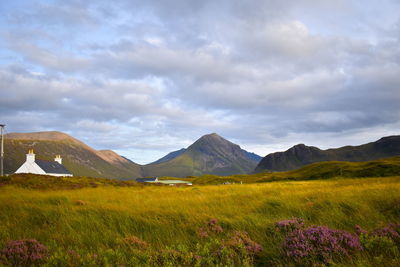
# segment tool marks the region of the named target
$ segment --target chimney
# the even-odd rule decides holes
[[[26,154],[26,162],[29,163],[34,163],[35,161],[35,155],[33,151],[33,149],[30,149],[28,152],[28,154]]]
[[[54,160],[60,164],[62,164],[62,159],[60,155],[56,155],[55,159]]]

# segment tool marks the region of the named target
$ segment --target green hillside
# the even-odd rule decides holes
[[[214,175],[206,175],[198,177],[184,179],[191,181],[195,184],[220,184],[225,182],[246,183],[254,183],[278,181],[297,181],[335,178],[339,177],[344,178],[382,177],[399,176],[400,174],[400,156],[379,160],[363,162],[352,162],[330,161],[311,164],[296,170],[284,172],[269,172],[246,175],[218,176]]]
[[[91,148],[77,140],[65,134],[56,132],[50,132],[53,134],[44,136],[24,134],[21,136],[14,134],[6,135],[5,144],[5,158],[4,163],[5,173],[13,173],[25,162],[27,150],[33,149],[38,159],[49,160],[54,160],[55,155],[60,154],[63,159],[63,165],[76,176],[85,176],[122,179],[127,178],[135,178],[141,176],[141,166],[121,157],[113,152],[107,151],[97,151]]]
[[[251,159],[248,154],[248,152],[242,149],[237,145],[225,139],[214,133],[202,137],[190,146],[182,153],[170,160],[159,163],[155,163],[143,166],[143,176],[172,176],[176,177],[195,176],[206,174],[224,175],[241,174],[246,174],[252,172],[252,171],[258,163],[256,159]]]
[[[284,171],[293,170],[312,163],[326,161],[350,161],[355,162],[362,161],[375,160],[400,155],[400,136],[391,136],[387,137],[384,137],[377,141],[358,146],[347,146],[339,148],[323,150],[316,147],[308,146],[301,144],[295,146],[284,152],[280,152],[272,153],[264,157],[255,169],[255,172],[272,171]]]

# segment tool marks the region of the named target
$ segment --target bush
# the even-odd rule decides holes
[[[28,266],[37,265],[43,262],[48,256],[48,248],[34,239],[26,239],[22,240],[16,240],[8,242],[4,248],[0,253],[2,257],[6,264],[17,266]]]
[[[390,239],[394,241],[399,247],[400,245],[400,224],[388,224],[388,225],[382,228],[375,229],[370,235],[375,236],[381,237],[385,237]]]
[[[287,256],[299,263],[317,263],[315,262],[327,263],[333,260],[348,257],[358,251],[362,250],[359,238],[345,231],[332,229],[324,226],[314,226],[309,228],[296,230],[288,234],[283,243],[283,248]]]
[[[197,231],[197,235],[202,238],[205,238],[215,234],[218,234],[223,233],[224,230],[223,229],[219,224],[217,219],[210,219],[207,223],[205,227],[200,227]]]
[[[282,233],[287,234],[296,230],[299,230],[304,228],[304,220],[303,220],[299,218],[292,218],[294,219],[283,220],[275,223],[275,227]]]
[[[388,224],[386,227],[378,228],[370,232],[363,230],[360,226],[356,225],[356,233],[360,236],[361,244],[370,255],[374,257],[399,257],[400,235],[400,224]]]
[[[263,247],[259,244],[252,240],[249,236],[247,232],[240,231],[236,231],[231,237],[231,238],[224,242],[224,246],[225,246],[237,252],[239,252],[242,248],[245,250],[245,254],[252,256],[253,256],[259,253],[263,250]]]

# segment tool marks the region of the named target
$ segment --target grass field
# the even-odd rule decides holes
[[[259,265],[282,266],[300,264],[285,256],[282,246],[284,235],[278,232],[274,224],[279,221],[296,217],[304,220],[306,225],[322,225],[354,233],[354,228],[356,224],[369,231],[393,223],[400,223],[400,177],[315,180],[311,181],[287,181],[253,184],[216,185],[185,187],[145,186],[106,183],[94,185],[87,182],[83,188],[58,187],[51,189],[32,189],[33,182],[24,188],[4,183],[0,188],[0,249],[12,240],[35,239],[49,248],[48,257],[41,263],[49,265],[128,265],[193,265],[202,266],[222,264],[229,265]],[[400,264],[397,246],[384,240],[382,247],[362,251],[349,258],[334,261],[340,265],[369,266],[383,265],[395,266]],[[249,239],[263,246],[263,251],[250,255],[228,246],[234,231],[247,231]],[[206,238],[199,236],[199,229],[206,229],[209,219],[216,219],[223,232],[212,233]],[[232,250],[227,255],[211,253],[215,249],[220,249],[221,243]],[[390,254],[384,252],[387,247],[391,250]],[[74,184],[80,184],[77,178]]]

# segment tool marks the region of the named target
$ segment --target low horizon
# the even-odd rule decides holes
[[[223,136],[218,133],[210,133],[204,134],[194,139],[188,146],[174,149],[164,154],[157,158],[147,162],[140,161],[140,159],[136,161],[129,157],[124,154],[119,153],[117,150],[106,148],[97,148],[70,134],[63,132],[55,130],[51,130],[47,131],[27,132],[8,132],[4,135],[6,136],[10,134],[23,134],[46,133],[50,133],[50,132],[66,134],[73,138],[74,138],[97,150],[111,150],[121,156],[138,164],[142,165],[146,165],[154,162],[162,158],[172,152],[175,152],[179,150],[186,149],[192,144],[204,136],[216,134],[221,137],[227,140],[232,142],[230,139]],[[267,154],[263,155],[258,154],[253,151],[248,150],[240,144],[233,142],[235,144],[239,145],[240,147],[248,152],[253,153],[263,158],[269,154],[277,152],[282,152],[286,151],[294,146],[298,145],[303,144],[307,146],[311,146],[316,147],[323,150],[340,148],[346,146],[357,146],[380,140],[381,138],[395,136],[399,136],[399,134],[395,134],[391,135],[381,136],[373,140],[370,140],[362,143],[352,144],[346,144],[341,146],[333,147],[334,146],[323,148],[302,142],[297,143],[293,145],[282,150],[272,151]]]

